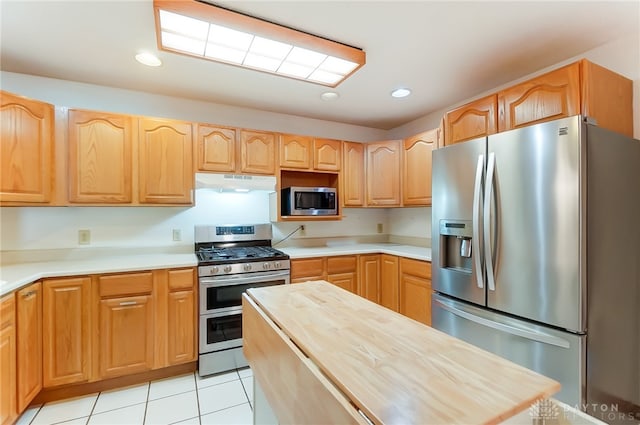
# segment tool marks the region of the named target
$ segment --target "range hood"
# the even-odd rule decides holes
[[[200,189],[204,188],[213,189],[221,191],[232,191],[243,192],[260,190],[274,192],[276,184],[275,176],[240,175],[234,174],[197,173],[195,173],[195,185],[196,189]]]

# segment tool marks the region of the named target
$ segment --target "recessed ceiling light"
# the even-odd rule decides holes
[[[135,59],[139,62],[145,65],[155,67],[161,66],[162,64],[161,60],[153,54],[146,52],[143,53],[140,53],[135,56]]]
[[[321,99],[325,101],[331,101],[336,100],[339,98],[339,94],[335,92],[326,92],[321,94]]]
[[[396,89],[391,92],[391,96],[395,98],[403,98],[408,96],[411,94],[411,90],[407,88],[400,88]]]

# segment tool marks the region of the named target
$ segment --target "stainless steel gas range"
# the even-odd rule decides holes
[[[255,224],[251,225],[195,226],[195,250],[198,258],[199,294],[199,374],[202,376],[225,371],[249,365],[242,352],[242,293],[249,288],[286,284],[290,284],[290,263],[289,256],[271,246],[272,229],[270,224]]]

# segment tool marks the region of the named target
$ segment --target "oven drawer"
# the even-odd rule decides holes
[[[150,294],[153,286],[153,278],[151,272],[144,272],[140,273],[131,273],[112,275],[98,276],[99,292],[101,298],[125,295],[146,294]]]
[[[200,354],[242,346],[242,312],[240,307],[236,312],[228,313],[213,313],[200,316],[199,350]]]

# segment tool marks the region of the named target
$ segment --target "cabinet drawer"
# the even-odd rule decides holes
[[[335,257],[327,257],[327,274],[345,273],[355,272],[357,268],[357,260],[356,256],[339,256]]]
[[[136,273],[112,275],[98,276],[100,297],[106,297],[135,294],[142,294],[151,293],[153,284],[152,273],[150,272],[145,272],[141,273]]]
[[[169,281],[168,285],[171,292],[182,290],[188,290],[193,289],[194,281],[194,269],[181,269],[179,270],[169,270]]]
[[[297,259],[291,261],[291,279],[294,279],[302,277],[316,276],[320,276],[324,275],[324,258],[311,258],[307,259]]]
[[[403,273],[428,279],[431,279],[431,263],[423,261],[404,258],[400,258],[400,265],[402,273]]]

